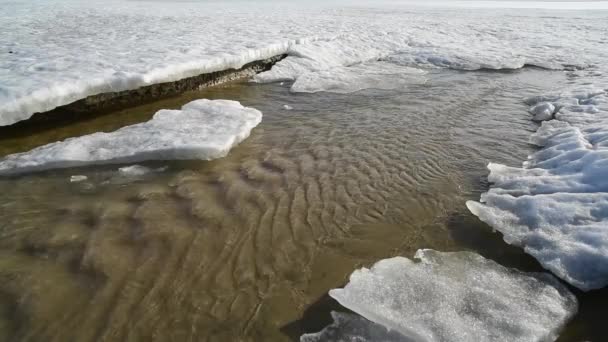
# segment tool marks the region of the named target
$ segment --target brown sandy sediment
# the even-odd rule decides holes
[[[250,62],[237,69],[229,69],[202,74],[170,82],[159,83],[141,87],[137,89],[103,93],[90,96],[45,112],[36,113],[30,118],[11,125],[0,127],[0,137],[16,136],[24,132],[31,133],[32,129],[41,130],[77,120],[81,120],[109,113],[117,110],[147,103],[161,99],[179,95],[186,92],[199,90],[212,86],[251,77],[256,74],[268,70],[277,62],[283,59],[287,55],[278,55],[271,58]]]

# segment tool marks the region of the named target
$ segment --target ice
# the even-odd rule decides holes
[[[131,89],[155,83],[166,82],[213,71],[239,67],[246,63],[285,53],[290,55],[269,71],[255,78],[259,81],[296,80],[295,86],[306,84],[302,89],[327,88],[333,76],[341,83],[353,72],[349,67],[378,60],[395,65],[417,68],[494,69],[517,68],[529,65],[556,68],[605,64],[603,49],[596,47],[604,45],[606,14],[601,12],[535,11],[464,9],[415,8],[394,2],[356,4],[344,2],[291,2],[278,6],[273,2],[216,2],[202,1],[182,2],[158,1],[146,2],[119,0],[99,1],[46,0],[42,1],[3,1],[0,10],[0,125],[7,125],[29,118],[34,112],[43,112],[93,94]],[[303,74],[310,78],[296,81]],[[311,84],[316,79],[320,85]]]
[[[415,341],[404,336],[395,330],[391,330],[379,324],[374,323],[362,317],[352,314],[337,312],[331,312],[334,323],[326,327],[321,331],[317,333],[303,334],[300,339],[300,342],[316,342],[345,341],[343,342],[353,341],[364,342],[362,341],[385,342],[413,342]]]
[[[327,70],[306,73],[298,78],[291,88],[291,92],[306,92],[310,93],[323,91],[327,92],[342,93],[350,93],[365,89],[381,89],[386,90],[404,88],[413,84],[422,84],[426,82],[426,78],[423,76],[426,72],[420,69],[408,67],[401,67],[394,64],[383,62],[375,62],[358,64],[350,67],[338,67]]]
[[[292,106],[285,104],[284,106],[283,104],[283,109],[288,110],[292,110],[293,108]]]
[[[150,121],[125,127],[113,132],[107,133],[100,132],[45,145],[27,152],[10,155],[0,160],[0,174],[12,174],[56,168],[61,168],[95,164],[130,163],[149,160],[190,159],[209,160],[225,156],[230,149],[248,137],[251,130],[261,122],[262,113],[255,109],[246,107],[235,101],[223,100],[203,100],[189,102],[179,110],[159,110]],[[142,169],[131,167],[122,171],[132,173]]]
[[[520,168],[490,163],[488,180],[493,184],[490,190],[481,197],[480,203],[469,201],[467,205],[472,213],[502,233],[506,242],[524,247],[525,251],[535,257],[544,267],[571,284],[583,290],[597,289],[608,285],[608,176],[608,99],[604,90],[593,88],[527,99],[527,103],[536,107],[550,101],[557,109],[555,120],[545,121],[531,138],[531,142],[541,147],[539,151],[529,156]]]
[[[530,108],[530,113],[533,114],[533,121],[542,121],[551,120],[556,109],[552,103],[548,102],[542,102],[535,105]]]
[[[76,183],[80,182],[85,181],[89,178],[88,177],[83,175],[74,175],[70,177],[70,182],[72,183]]]
[[[152,173],[157,172],[161,172],[165,171],[168,167],[162,167],[154,169],[145,166],[134,164],[136,165],[131,165],[122,167],[118,169],[119,174],[124,176],[131,177],[137,177],[146,175]]]
[[[329,294],[341,304],[368,319],[400,333],[411,341],[552,341],[557,337],[560,330],[577,311],[577,302],[575,297],[551,275],[543,273],[525,273],[504,267],[475,253],[467,252],[444,253],[431,250],[419,250],[415,255],[416,262],[401,256],[379,261],[370,269],[363,268],[352,273],[348,284],[342,289],[331,290]]]

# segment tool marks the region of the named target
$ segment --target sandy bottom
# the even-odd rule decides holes
[[[476,199],[487,187],[485,166],[489,160],[517,166],[532,150],[526,139],[536,128],[520,99],[531,94],[541,93],[554,83],[567,81],[567,74],[531,69],[508,73],[439,71],[429,75],[429,83],[395,91],[363,91],[352,94],[290,94],[287,84],[260,85],[244,83],[226,85],[114,113],[67,126],[19,132],[5,131],[0,140],[0,155],[27,150],[48,142],[145,121],[159,108],[176,108],[195,98],[220,98],[237,100],[264,112],[263,123],[226,158],[209,162],[157,162],[144,164],[152,168],[168,166],[167,170],[134,177],[118,174],[116,165],[55,171],[0,179],[0,341],[270,341],[297,340],[302,333],[316,331],[330,322],[329,310],[341,308],[325,294],[329,289],[343,285],[353,269],[396,254],[411,257],[419,247],[447,251],[472,249],[505,265],[527,270],[541,270],[536,262],[520,250],[503,243],[501,237],[466,211],[465,200]],[[608,313],[608,294],[606,290],[578,295],[582,310],[562,335],[561,341],[600,340],[605,330],[602,320]],[[70,184],[70,175],[86,175],[89,180]]]

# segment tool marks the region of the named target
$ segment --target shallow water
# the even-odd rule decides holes
[[[26,150],[58,139],[116,128],[149,119],[160,108],[176,108],[196,98],[220,98],[238,100],[265,113],[262,122],[245,141],[223,159],[207,162],[156,162],[144,164],[153,168],[168,166],[168,170],[135,177],[121,176],[113,166],[58,170],[0,180],[0,340],[54,341],[125,340],[189,341],[266,340],[297,340],[302,333],[316,331],[330,322],[329,311],[339,306],[325,296],[329,289],[342,286],[353,269],[396,254],[411,257],[419,247],[445,251],[472,249],[507,266],[537,271],[542,269],[531,257],[501,241],[501,237],[471,215],[463,204],[487,189],[485,164],[491,161],[517,166],[533,149],[526,141],[536,129],[521,98],[545,92],[556,84],[567,82],[570,76],[564,72],[528,68],[511,72],[485,72],[431,71],[427,82],[389,91],[367,90],[345,95],[328,93],[290,94],[288,84],[230,84],[56,128],[24,134],[5,134],[0,140],[0,155]],[[579,296],[582,311],[564,332],[562,341],[603,338],[606,290]],[[70,175],[86,175],[89,180],[70,184]]]

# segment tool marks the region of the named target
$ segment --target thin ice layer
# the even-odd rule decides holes
[[[391,330],[379,324],[374,323],[358,315],[332,311],[331,314],[334,322],[319,332],[315,333],[304,334],[300,338],[300,342],[319,342],[356,341],[361,342],[365,341],[384,342],[414,342],[414,340],[407,338],[395,330]]]
[[[518,68],[527,64],[556,68],[572,65],[603,64],[604,53],[596,47],[604,43],[606,15],[601,13],[583,13],[531,11],[525,13],[511,10],[497,11],[462,9],[429,9],[404,7],[394,2],[366,3],[365,9],[351,4],[292,2],[279,7],[273,2],[180,2],[179,7],[169,1],[144,2],[119,0],[89,1],[47,0],[43,1],[3,1],[0,9],[0,125],[8,125],[93,94],[125,90],[162,82],[169,82],[204,73],[239,67],[246,63],[285,53],[290,56],[266,74],[258,77],[259,81],[294,80],[305,73],[382,59],[391,63],[416,67],[448,67],[457,69],[502,68]]]
[[[416,254],[417,262],[401,257],[381,260],[370,269],[363,268],[352,273],[348,284],[342,289],[331,290],[330,295],[343,305],[370,320],[402,334],[412,341],[553,341],[564,324],[577,312],[577,302],[574,296],[551,275],[540,273],[525,273],[505,267],[471,252],[444,253],[431,250],[419,250]]]
[[[297,78],[296,82],[291,87],[291,92],[305,92],[312,93],[321,91],[339,93],[350,93],[365,89],[380,89],[384,90],[397,89],[402,89],[413,84],[423,84],[426,82],[425,71],[415,68],[399,66],[384,62],[376,62],[359,64],[349,67],[338,67],[327,70],[306,73]]]
[[[101,132],[65,140],[42,146],[27,152],[10,155],[0,160],[0,174],[12,174],[56,168],[62,168],[95,164],[130,163],[149,160],[192,159],[209,160],[225,156],[230,149],[248,137],[251,130],[261,122],[262,113],[255,109],[243,106],[236,101],[222,100],[207,100],[203,99],[188,103],[179,110],[159,110],[150,121],[125,127],[110,133]]]
[[[490,170],[489,181],[494,184],[487,193],[483,194],[480,202],[469,201],[467,205],[471,212],[503,234],[506,242],[524,247],[525,251],[535,257],[543,266],[571,284],[583,290],[597,289],[608,285],[608,176],[608,103],[605,91],[596,89],[557,95],[531,98],[526,101],[534,107],[537,103],[550,103],[557,109],[556,120],[546,121],[532,137],[530,141],[543,148],[530,156],[520,169],[492,163],[487,166]]]

